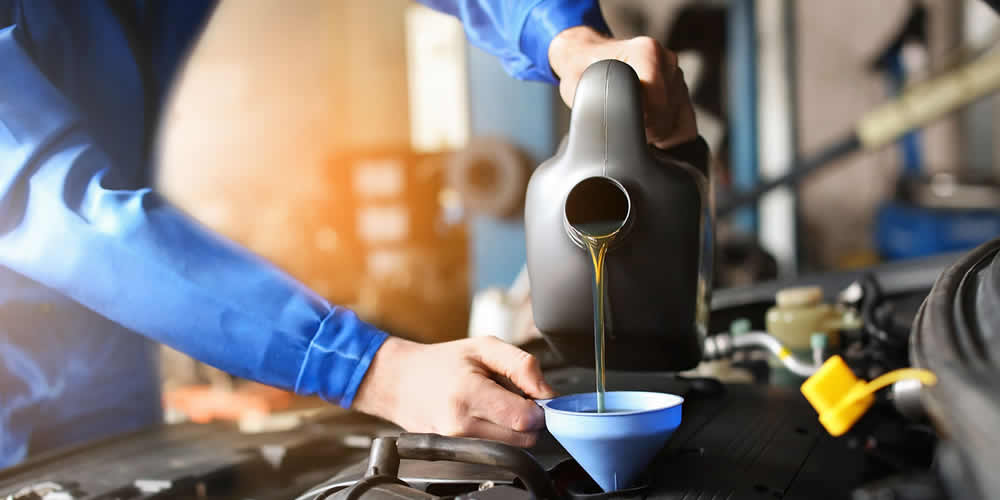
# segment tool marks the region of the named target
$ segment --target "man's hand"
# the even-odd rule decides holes
[[[427,345],[390,337],[378,351],[355,399],[354,408],[392,421],[411,432],[432,432],[450,436],[476,437],[500,441],[523,447],[532,446],[544,424],[544,413],[533,401],[512,393],[493,380],[498,377],[506,378],[531,398],[550,398],[556,395],[543,379],[538,361],[528,353],[492,337],[477,338]]]
[[[627,40],[617,40],[609,38],[588,27],[579,26],[565,30],[555,37],[549,46],[549,60],[553,71],[560,79],[560,93],[567,105],[572,106],[575,90],[584,70],[595,62],[606,59],[615,59],[629,64],[636,72],[643,85],[644,111],[647,141],[657,147],[664,149],[694,139],[697,135],[695,116],[686,85],[675,54],[663,48],[655,39],[648,37],[638,37]]]

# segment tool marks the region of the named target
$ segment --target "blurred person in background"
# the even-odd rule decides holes
[[[543,414],[533,402],[504,389],[493,379],[505,377],[531,398],[554,397],[532,355],[495,339],[472,339],[428,345],[391,337],[343,308],[330,304],[268,263],[201,226],[151,191],[153,148],[166,98],[201,30],[228,10],[253,8],[254,2],[201,2],[0,0],[0,467],[17,463],[30,454],[157,424],[162,420],[154,341],[161,342],[234,375],[386,418],[411,431],[480,437],[529,447],[543,424]],[[613,57],[631,64],[643,82],[648,141],[664,149],[696,140],[694,117],[676,58],[651,38],[612,39],[596,0],[424,0],[425,5],[460,18],[470,42],[497,56],[513,77],[557,84],[568,106],[582,72],[592,62]],[[258,123],[260,141],[281,140],[278,123]],[[302,79],[289,79],[283,95],[295,96]],[[288,33],[266,32],[257,41],[278,40]],[[253,58],[232,64],[255,65]]]

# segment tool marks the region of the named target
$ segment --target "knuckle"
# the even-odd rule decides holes
[[[451,433],[450,435],[458,437],[468,436],[470,434],[472,427],[472,422],[470,418],[461,418],[452,422],[450,429]]]
[[[518,436],[518,441],[517,445],[526,448],[530,448],[534,446],[537,442],[538,437],[536,433],[525,433]]]
[[[498,398],[494,398],[486,407],[490,414],[495,415],[503,421],[511,421],[516,411],[503,396]]]
[[[661,58],[663,53],[663,49],[657,40],[649,36],[640,36],[632,39],[631,44],[638,55],[640,56],[649,58],[653,60],[657,60]]]
[[[540,368],[541,364],[539,359],[534,355],[530,353],[525,352],[526,359],[526,363],[529,367],[536,368]]]
[[[485,336],[483,337],[478,337],[474,339],[470,342],[470,348],[473,352],[477,352],[490,349],[491,347],[496,345],[500,340],[493,336]]]
[[[504,342],[498,338],[494,336],[490,335],[491,336],[482,337],[482,341],[483,345],[488,346],[494,346],[499,344],[503,344]]]
[[[483,338],[477,338],[470,338],[461,340],[460,353],[465,356],[471,356],[475,354],[480,350],[482,346],[482,342]]]
[[[519,432],[524,430],[525,424],[525,419],[523,415],[519,412],[511,411],[510,419],[509,421],[512,429]]]
[[[464,398],[460,398],[455,401],[453,405],[454,410],[454,414],[460,417],[467,417],[470,413],[470,402]]]
[[[473,420],[470,416],[463,414],[453,414],[443,420],[438,431],[443,435],[457,437],[467,436],[471,429],[472,421]]]
[[[521,412],[517,412],[512,416],[511,420],[512,430],[519,432],[523,432],[531,430],[530,418]]]
[[[462,418],[468,414],[469,407],[468,403],[461,393],[455,392],[448,400],[448,409],[450,414],[455,416],[458,418]]]
[[[524,351],[520,351],[519,356],[519,367],[524,370],[529,371],[533,371],[537,369],[540,365],[538,359],[533,355],[529,353]]]

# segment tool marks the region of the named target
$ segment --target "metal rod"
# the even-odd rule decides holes
[[[853,134],[829,146],[817,154],[807,158],[784,174],[769,180],[747,191],[735,193],[720,203],[717,210],[717,216],[724,217],[740,207],[756,202],[765,194],[775,188],[783,185],[796,183],[806,176],[838,159],[860,149],[861,145],[857,135]]]
[[[728,90],[729,96],[729,116],[730,154],[729,165],[733,181],[733,186],[737,189],[751,189],[758,183],[757,74],[755,0],[732,0],[728,3],[727,22],[727,49],[729,64]],[[738,214],[738,223],[740,228],[750,233],[755,233],[757,224],[755,208],[748,207]]]

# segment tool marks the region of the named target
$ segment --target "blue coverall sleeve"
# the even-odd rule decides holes
[[[508,73],[517,78],[557,83],[548,61],[548,49],[553,38],[563,30],[584,24],[604,33],[611,33],[599,8],[598,0],[418,0],[424,4],[436,10],[458,17],[464,26],[469,41],[500,59]]]
[[[387,336],[343,308],[333,307],[272,266],[198,225],[149,189],[127,190],[116,186],[116,167],[93,142],[76,110],[41,73],[17,41],[16,26],[0,30],[0,264],[57,291],[109,319],[235,375],[349,406],[373,357]]]

